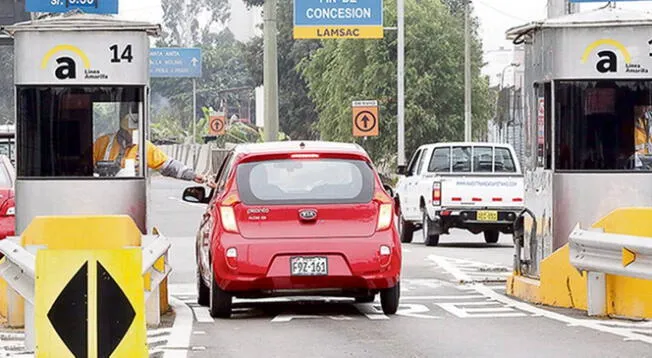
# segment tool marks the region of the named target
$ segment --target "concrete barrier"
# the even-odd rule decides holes
[[[571,308],[587,311],[587,301],[588,297],[587,288],[587,274],[579,271],[571,264],[570,250],[568,244],[541,261],[539,280],[518,275],[514,273],[507,281],[507,294],[534,303],[556,307]],[[632,319],[652,319],[652,280],[647,280],[608,274],[605,276],[606,286],[606,315],[622,317]],[[648,237],[652,240],[652,208],[622,208],[614,211],[593,225],[594,229],[602,229],[606,233]]]

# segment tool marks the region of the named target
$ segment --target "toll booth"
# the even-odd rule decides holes
[[[54,17],[16,24],[5,29],[14,39],[15,53],[16,116],[16,161],[17,171],[16,194],[16,232],[19,236],[35,216],[70,215],[130,215],[143,234],[147,233],[148,181],[143,144],[148,136],[149,112],[149,36],[158,36],[161,30],[160,26],[147,23],[118,20],[112,16],[80,14],[67,14],[59,17]],[[133,158],[132,150],[137,150],[136,160],[126,159],[129,152]],[[127,149],[122,152],[116,143],[124,143]]]
[[[652,15],[639,11],[631,11],[609,6],[593,11],[573,14],[531,23],[511,29],[507,33],[508,39],[525,46],[524,81],[526,120],[523,134],[526,144],[526,204],[536,215],[536,226],[526,224],[526,230],[536,229],[536,235],[525,243],[521,273],[539,279],[539,263],[567,243],[569,235],[577,224],[587,227],[619,207],[652,207]]]

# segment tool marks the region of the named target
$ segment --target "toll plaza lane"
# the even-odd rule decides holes
[[[401,306],[395,316],[384,316],[378,301],[370,304],[355,304],[352,299],[332,298],[280,298],[260,300],[234,299],[234,313],[231,319],[212,319],[207,308],[196,305],[194,236],[203,211],[203,206],[180,202],[180,194],[187,183],[159,178],[152,178],[152,221],[173,243],[171,261],[174,271],[171,276],[169,289],[176,316],[166,348],[162,347],[166,358],[171,350],[180,357],[305,357],[522,357],[652,357],[652,323],[613,320],[601,321],[558,310],[550,310],[517,301],[504,295],[505,278],[509,273],[513,250],[510,236],[504,234],[497,245],[486,245],[479,237],[457,233],[443,237],[439,247],[425,247],[416,231],[414,243],[404,245]],[[174,335],[187,334],[184,338]]]

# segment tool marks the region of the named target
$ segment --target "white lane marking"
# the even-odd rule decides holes
[[[197,322],[202,323],[213,323],[214,321],[213,317],[211,317],[206,307],[192,307],[195,317]]]
[[[324,318],[324,316],[312,315],[300,315],[284,314],[280,314],[275,317],[270,321],[274,323],[285,322],[289,322],[293,319],[319,319]]]
[[[424,305],[418,304],[400,304],[396,314],[397,315],[414,318],[436,319],[440,319],[442,317],[437,316],[422,314],[423,313],[430,312],[430,309]]]
[[[431,301],[438,300],[455,300],[478,299],[482,299],[487,297],[480,295],[452,295],[448,296],[401,296],[400,299],[401,301],[406,300],[433,300]]]
[[[366,304],[354,304],[354,305],[358,310],[359,312],[363,314],[368,318],[372,320],[389,320],[389,317],[387,316],[379,309],[374,305]]]
[[[478,292],[490,298],[529,313],[568,324],[587,328],[620,336],[629,341],[640,341],[645,343],[652,344],[652,337],[636,333],[628,329],[624,328],[609,327],[594,320],[578,319],[550,311],[538,308],[529,304],[517,301],[506,296],[498,293],[493,290],[482,285],[474,285],[474,289]]]
[[[427,258],[435,263],[455,277],[456,280],[463,282],[471,281],[470,278],[455,266],[451,264],[447,258],[439,256],[433,255],[429,255]]]
[[[465,302],[463,303],[437,303],[438,306],[452,314],[460,318],[504,318],[523,317],[528,315],[524,313],[519,312],[507,307],[496,307],[474,308],[463,307],[463,306],[476,305],[490,305],[501,304],[497,302]]]
[[[175,312],[175,318],[166,347],[175,348],[183,348],[181,349],[165,350],[164,358],[187,358],[187,353],[186,348],[190,347],[190,341],[193,325],[193,314],[191,309],[185,304],[173,297],[170,297],[169,303]]]

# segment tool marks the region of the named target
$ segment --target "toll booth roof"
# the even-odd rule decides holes
[[[4,27],[4,31],[11,35],[18,31],[145,31],[151,36],[160,36],[162,29],[160,24],[154,24],[146,22],[124,20],[112,15],[102,15],[78,13],[74,12],[65,14],[61,16],[46,17],[31,21],[27,21]]]
[[[559,17],[536,21],[508,29],[506,33],[507,40],[513,40],[527,33],[535,32],[541,29],[547,28],[594,27],[627,26],[631,26],[652,25],[652,13],[639,10],[632,10],[615,7],[605,7],[594,10],[571,14]]]

